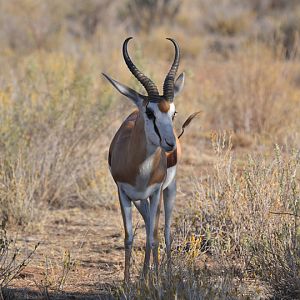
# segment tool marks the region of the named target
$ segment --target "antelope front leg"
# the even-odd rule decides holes
[[[160,211],[161,200],[162,196],[162,190],[161,186],[158,190],[153,193],[150,197],[150,223],[149,240],[147,237],[147,241],[151,248],[153,252],[153,260],[156,272],[158,271],[158,247],[159,245],[158,230]]]
[[[118,188],[119,198],[121,209],[123,219],[125,234],[124,246],[125,248],[125,263],[124,280],[127,284],[129,282],[130,278],[130,266],[131,254],[133,239],[132,217],[132,206],[131,201],[127,196],[122,190],[119,186]]]
[[[171,260],[171,232],[170,234],[171,226],[171,218],[174,205],[176,196],[176,179],[174,178],[172,182],[170,184],[163,192],[164,203],[165,219],[165,241],[167,254],[168,264],[170,264]]]
[[[147,238],[146,243],[145,255],[144,259],[143,274],[144,278],[146,278],[149,267],[149,264],[151,252],[151,246],[149,245],[148,238],[150,230],[150,205],[148,199],[143,200],[135,201],[134,200],[134,204],[142,216],[145,223],[146,235]]]

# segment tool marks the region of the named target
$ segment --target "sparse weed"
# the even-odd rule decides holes
[[[28,265],[39,244],[35,245],[34,249],[24,256],[20,253],[20,249],[17,248],[14,240],[10,239],[7,234],[5,227],[5,223],[3,221],[0,231],[0,297],[2,294],[2,289],[8,286],[9,283],[18,276],[23,269]]]
[[[205,298],[238,299],[246,297],[267,299],[272,295],[280,298],[293,299],[299,297],[300,267],[300,259],[299,244],[300,240],[299,213],[299,171],[300,165],[299,154],[297,150],[284,154],[276,144],[272,157],[256,156],[248,156],[247,162],[241,167],[236,163],[228,134],[212,134],[212,144],[216,159],[208,174],[201,179],[195,181],[195,193],[183,215],[179,215],[176,221],[173,245],[173,268],[171,274],[163,257],[158,277],[153,271],[148,280],[141,279],[119,291],[125,298],[144,299],[201,299]]]
[[[218,267],[230,266],[235,274],[243,280],[254,278],[267,283],[276,296],[291,298],[299,296],[299,286],[300,254],[298,245],[300,241],[299,228],[299,173],[300,163],[298,150],[294,150],[289,153],[283,153],[277,145],[272,157],[254,156],[248,156],[248,161],[242,167],[237,164],[233,158],[233,153],[230,149],[230,140],[225,143],[224,136],[213,135],[213,145],[217,156],[211,173],[202,180],[195,182],[195,195],[188,214],[178,220],[177,231],[182,232],[182,228],[187,228],[185,235],[193,239],[198,236],[199,249],[211,256],[211,261],[218,261]],[[194,247],[189,247],[192,251]]]
[[[61,258],[59,261],[46,256],[44,263],[44,272],[42,280],[40,282],[36,282],[37,286],[42,293],[48,296],[50,291],[59,291],[59,292],[63,291],[66,282],[70,273],[71,272],[76,270],[76,266],[77,262],[71,255],[70,250],[66,249],[63,253]]]

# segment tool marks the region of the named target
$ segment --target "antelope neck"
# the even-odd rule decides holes
[[[137,159],[139,163],[141,163],[147,159],[149,157],[159,150],[161,151],[160,146],[155,145],[148,141],[147,136],[145,131],[144,120],[139,111],[132,133],[131,138],[131,142],[129,143],[129,147],[128,152],[136,162]]]

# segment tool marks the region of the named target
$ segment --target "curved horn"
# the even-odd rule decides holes
[[[175,48],[175,57],[172,65],[165,79],[163,87],[163,94],[167,101],[173,101],[174,95],[174,82],[176,73],[179,65],[180,55],[180,50],[178,45],[175,40],[171,38],[166,38],[172,42]]]
[[[131,72],[139,82],[143,85],[147,92],[149,96],[158,95],[159,95],[158,89],[157,88],[155,84],[147,77],[141,72],[138,69],[134,64],[130,58],[127,49],[127,45],[130,39],[131,41],[132,37],[130,37],[126,39],[123,44],[123,56],[126,63],[128,67]]]

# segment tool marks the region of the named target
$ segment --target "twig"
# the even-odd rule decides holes
[[[271,211],[268,213],[272,214],[281,215],[289,215],[297,218],[300,217],[299,215],[293,213],[287,212],[275,212]]]

